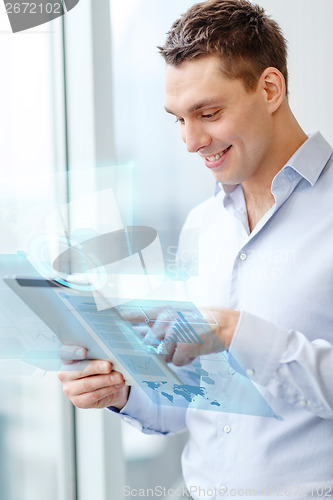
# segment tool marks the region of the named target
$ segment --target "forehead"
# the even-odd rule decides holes
[[[167,65],[165,85],[166,95],[166,109],[176,115],[181,115],[186,110],[196,109],[201,103],[208,106],[213,105],[222,99],[224,100],[229,98],[244,85],[240,80],[232,80],[226,77],[222,71],[222,63],[218,56],[214,55],[204,56],[204,57],[185,62],[178,66],[171,65]]]

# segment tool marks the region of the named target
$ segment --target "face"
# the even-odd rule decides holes
[[[258,181],[267,167],[272,147],[273,129],[272,114],[268,106],[264,86],[259,83],[257,89],[251,93],[247,91],[242,80],[238,79],[229,79],[222,74],[220,58],[214,55],[210,55],[191,61],[185,62],[177,67],[168,64],[166,74],[166,110],[176,116],[180,125],[181,135],[189,152],[197,153],[202,159],[204,164],[213,174],[218,182],[231,185]]]

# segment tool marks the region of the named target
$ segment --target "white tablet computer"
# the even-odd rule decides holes
[[[127,384],[132,385],[150,382],[159,382],[171,384],[184,384],[181,380],[157,354],[155,348],[144,343],[143,339],[129,320],[124,319],[124,315],[120,315],[116,308],[98,310],[94,296],[89,290],[84,291],[60,284],[59,282],[42,278],[35,278],[6,276],[3,280],[15,294],[20,297],[31,310],[49,327],[63,344],[84,346],[88,349],[87,359],[107,359],[113,363],[113,369],[122,373]]]

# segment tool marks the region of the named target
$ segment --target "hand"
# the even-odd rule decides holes
[[[226,308],[204,308],[200,309],[204,315],[208,312],[213,316],[217,323],[211,326],[213,330],[220,339],[226,348],[229,349],[232,339],[239,321],[240,315],[240,311],[235,310]]]
[[[180,341],[179,335],[175,329],[176,322],[167,322],[163,312],[161,313],[155,322],[154,326],[150,332],[145,336],[145,341],[152,344],[160,343],[158,349],[166,362],[171,362],[179,367],[190,363],[198,356],[215,352],[219,352],[229,348],[234,333],[239,319],[240,313],[239,311],[223,308],[201,308],[200,311],[205,319],[207,317],[207,323],[203,324],[199,324],[194,322],[190,324],[195,333],[190,334],[190,338],[188,342]],[[174,340],[176,335],[177,341]]]
[[[61,356],[64,365],[63,370],[58,373],[58,377],[63,385],[63,390],[65,394],[76,407],[85,409],[92,408],[104,408],[112,405],[121,410],[125,405],[129,395],[129,387],[125,385],[122,374],[112,370],[112,364],[110,361],[102,360],[82,361],[86,356],[86,349],[73,346],[65,346],[62,350]],[[80,360],[75,357],[75,351],[81,351]]]

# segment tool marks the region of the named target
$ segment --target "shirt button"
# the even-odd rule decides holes
[[[245,253],[241,253],[239,257],[241,259],[239,260],[245,261],[247,259],[247,255]]]
[[[223,430],[225,431],[223,432],[229,433],[231,431],[231,427],[229,425],[225,425]]]
[[[229,372],[231,375],[235,374],[235,370],[233,368],[229,368]]]
[[[248,377],[252,377],[254,374],[255,373],[253,369],[248,369],[247,368],[246,373]]]
[[[303,407],[307,405],[307,404],[306,400],[302,399],[299,401],[299,405]]]
[[[227,491],[227,487],[224,485],[220,487],[219,492],[223,494],[225,494]]]

